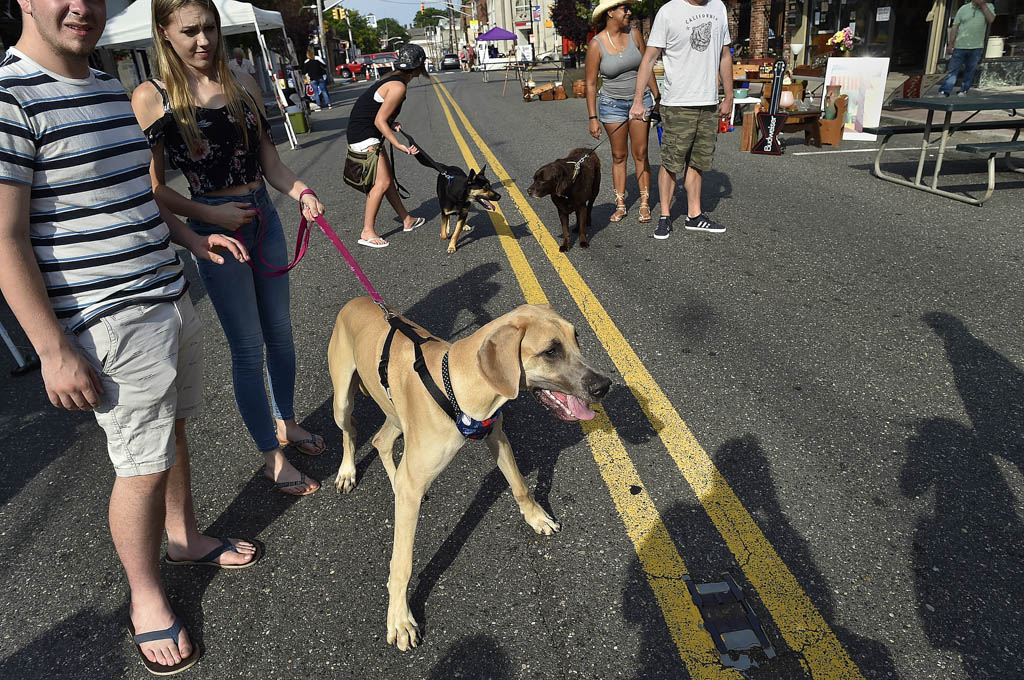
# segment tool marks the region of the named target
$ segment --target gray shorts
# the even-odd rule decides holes
[[[98,373],[103,390],[100,406],[93,410],[97,421],[106,433],[109,455],[118,476],[127,477],[163,472],[173,465],[175,458],[175,420],[199,414],[202,402],[202,325],[186,293],[174,302],[141,303],[129,306],[102,318],[96,323],[70,338],[75,347]]]

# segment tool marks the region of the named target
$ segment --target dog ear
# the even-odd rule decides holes
[[[565,164],[566,168],[564,169],[560,167],[556,170],[555,187],[554,193],[559,196],[565,196],[570,188],[572,181],[572,175],[568,169],[568,164]]]
[[[477,173],[474,169],[470,169],[469,171],[468,178],[469,181],[472,181],[474,177],[475,177]]]
[[[508,399],[515,399],[519,392],[521,377],[520,347],[525,333],[525,328],[518,328],[510,324],[506,324],[499,327],[489,334],[477,352],[477,362],[482,375],[490,386],[494,388],[500,395]]]
[[[477,174],[480,178],[484,175],[486,168],[486,164],[484,164],[480,169],[478,173]]]

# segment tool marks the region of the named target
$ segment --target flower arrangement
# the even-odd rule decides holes
[[[848,26],[838,31],[826,41],[826,44],[834,47],[837,51],[844,52],[852,51],[854,43],[854,35],[852,30]]]

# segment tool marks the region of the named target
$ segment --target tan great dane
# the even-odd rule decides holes
[[[450,462],[466,440],[453,421],[433,399],[414,368],[414,344],[401,333],[396,333],[391,346],[388,367],[390,398],[381,383],[378,368],[389,325],[382,310],[369,298],[357,298],[346,304],[337,317],[329,348],[329,364],[334,390],[334,419],[343,434],[343,459],[334,484],[338,490],[349,493],[356,485],[355,450],[356,431],[351,417],[356,390],[360,387],[375,400],[387,418],[373,439],[395,494],[395,531],[388,586],[389,602],[387,617],[388,642],[404,650],[419,643],[419,630],[407,604],[407,589],[412,569],[413,542],[421,501],[431,483]],[[427,368],[435,383],[443,390],[442,357],[448,352],[451,388],[463,413],[478,421],[488,419],[507,401],[516,398],[521,389],[529,390],[555,417],[572,422],[595,417],[588,404],[602,399],[611,385],[608,378],[594,371],[582,358],[573,326],[546,305],[524,305],[488,323],[468,337],[451,344],[441,340],[420,344]],[[525,520],[538,534],[551,535],[561,528],[532,497],[516,464],[499,416],[486,442],[510,486]],[[405,437],[404,455],[396,469],[392,447],[400,435]],[[422,337],[430,333],[410,322]]]

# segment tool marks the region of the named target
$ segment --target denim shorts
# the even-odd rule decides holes
[[[627,100],[613,98],[599,92],[597,98],[598,119],[601,123],[608,124],[620,123],[627,120],[629,116],[629,111],[632,105],[632,99]],[[650,90],[646,90],[642,102],[649,116],[654,106],[654,100]]]

